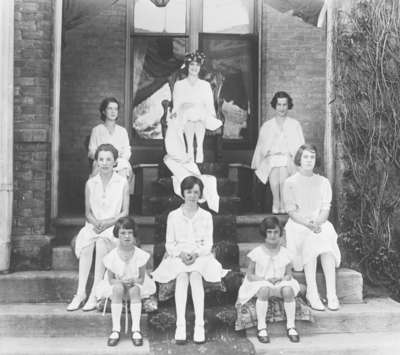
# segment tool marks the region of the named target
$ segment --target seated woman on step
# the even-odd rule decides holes
[[[289,94],[283,91],[276,92],[271,102],[272,108],[276,111],[277,115],[271,119],[263,123],[260,130],[258,139],[251,165],[260,181],[264,184],[269,180],[273,198],[272,213],[276,214],[285,212],[282,195],[283,185],[287,177],[291,175],[295,172],[295,167],[293,163],[294,156],[297,150],[304,142],[304,138],[301,126],[298,121],[287,116],[288,112],[293,106],[293,101]]]
[[[205,129],[216,130],[223,124],[216,116],[213,94],[210,84],[205,80],[199,78],[200,69],[205,60],[205,56],[202,52],[196,51],[185,56],[185,68],[188,74],[186,78],[176,82],[173,89],[173,109],[172,116],[178,116],[187,140],[188,158],[198,163],[202,163],[204,159],[203,148]],[[196,137],[197,148],[196,153],[196,159],[194,159],[194,137]]]
[[[117,221],[113,230],[113,236],[119,240],[118,246],[104,257],[103,262],[107,270],[105,279],[99,284],[96,290],[96,294],[98,298],[111,298],[112,332],[109,337],[107,342],[108,346],[116,346],[120,338],[122,306],[123,300],[130,300],[130,312],[132,320],[132,334],[131,338],[134,346],[139,346],[143,345],[143,338],[140,329],[140,324],[142,304],[142,299],[148,297],[156,292],[156,287],[154,282],[146,273],[146,265],[151,255],[137,247],[137,242],[136,225],[133,219],[129,217],[123,217]]]
[[[133,192],[134,176],[129,160],[131,156],[131,149],[128,134],[125,128],[116,123],[118,117],[119,103],[115,97],[109,97],[102,100],[99,109],[101,115],[100,117],[103,122],[92,129],[89,142],[88,151],[88,157],[93,160],[94,158],[96,150],[100,144],[110,143],[118,150],[118,156],[114,170],[128,179],[131,194]],[[96,175],[99,169],[95,160],[92,169],[92,176]]]
[[[186,342],[186,321],[185,317],[188,288],[190,283],[195,315],[195,323],[193,339],[195,343],[205,343],[204,318],[204,297],[203,278],[210,282],[219,282],[226,272],[215,258],[211,251],[213,244],[213,223],[211,214],[198,206],[198,202],[203,192],[203,182],[195,176],[188,176],[181,182],[181,192],[184,198],[184,202],[181,207],[169,213],[167,221],[166,244],[166,256],[152,275],[156,282],[165,283],[176,279],[175,292],[176,318],[176,327],[175,340],[178,345]]]
[[[237,304],[243,305],[255,296],[257,297],[256,306],[256,310],[258,327],[257,336],[259,341],[263,343],[269,343],[269,338],[266,324],[266,320],[269,298],[274,297],[283,298],[287,322],[287,335],[290,341],[295,342],[299,342],[299,335],[295,327],[295,314],[296,308],[295,297],[298,293],[300,289],[298,282],[292,277],[292,258],[290,253],[285,247],[281,246],[282,229],[280,225],[279,220],[275,217],[267,217],[261,223],[259,230],[261,235],[264,239],[264,243],[254,249],[247,255],[249,259],[249,264],[245,278],[239,290],[238,295]]]
[[[217,190],[217,181],[215,176],[204,174],[201,173],[197,165],[186,151],[186,148],[182,123],[180,120],[180,116],[174,116],[168,119],[165,140],[165,148],[167,153],[164,157],[164,162],[165,164],[173,174],[172,178],[175,195],[176,194],[182,198],[181,189],[181,184],[184,179],[189,176],[196,176],[201,180],[204,185],[204,190],[202,194],[200,202],[207,201],[208,207],[218,213],[219,209],[219,196]]]
[[[307,299],[313,309],[322,311],[326,310],[319,297],[316,280],[316,273],[317,257],[320,256],[326,283],[326,287],[328,306],[329,310],[339,310],[339,303],[336,293],[336,273],[335,268],[340,265],[341,255],[337,243],[337,234],[333,226],[328,220],[332,196],[332,190],[328,179],[313,172],[317,159],[317,151],[315,145],[305,144],[300,147],[295,156],[294,162],[299,168],[298,172],[286,180],[284,187],[284,200],[289,219],[285,227],[287,247],[294,255],[294,269],[299,272],[304,268],[307,287]]]
[[[117,240],[113,234],[113,228],[118,219],[128,215],[129,207],[129,190],[127,180],[113,170],[115,164],[118,157],[118,153],[115,147],[110,144],[101,144],[96,151],[94,157],[99,169],[99,173],[88,180],[85,188],[85,208],[86,222],[84,227],[80,231],[75,240],[75,253],[79,261],[79,275],[77,291],[72,301],[67,308],[68,311],[78,310],[86,299],[86,286],[92,262],[94,249],[96,252],[93,287],[89,297],[83,308],[84,311],[94,310],[96,306],[95,288],[97,284],[103,277],[105,270],[102,260],[107,253],[116,246]]]

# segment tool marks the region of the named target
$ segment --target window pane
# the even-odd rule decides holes
[[[253,0],[203,0],[203,32],[222,33],[233,33],[244,34],[253,32],[252,26],[253,22]]]
[[[133,108],[132,117],[133,127],[138,137],[145,139],[162,139],[160,119],[163,114],[162,100],[171,100],[171,91],[168,82],[171,75],[181,67],[185,53],[186,39],[182,38],[161,36],[159,37],[134,37],[133,44],[133,79],[132,77]]]
[[[250,36],[242,37],[232,35],[214,34],[216,35],[205,34],[200,36],[200,46],[207,56],[207,64],[211,70],[221,73],[224,77],[224,82],[220,94],[222,105],[221,109],[225,119],[224,126],[224,139],[250,140],[251,120],[257,119],[255,106],[256,98],[256,76],[254,42]]]
[[[186,27],[186,0],[169,0],[168,4],[164,7],[158,7],[150,0],[136,0],[134,10],[134,28],[135,32],[155,32],[178,33],[185,33]]]

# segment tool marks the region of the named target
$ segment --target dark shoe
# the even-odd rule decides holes
[[[186,344],[187,341],[186,336],[186,326],[177,326],[175,334],[175,344],[179,345],[183,345]]]
[[[268,329],[264,328],[257,331],[257,337],[259,341],[259,342],[264,343],[269,343],[270,341],[270,339],[268,335],[267,330]],[[260,333],[264,330],[266,335],[260,335]]]
[[[140,331],[133,331],[132,334],[132,342],[134,346],[142,346],[143,344],[143,339],[142,335]],[[133,335],[135,334],[139,334],[140,336],[140,338],[134,338]]]
[[[300,341],[300,337],[296,329],[297,328],[290,328],[288,329],[287,330],[287,335],[290,341],[296,343]]]
[[[112,331],[112,333],[111,333],[109,338],[108,339],[107,344],[108,346],[112,346],[112,347],[117,345],[120,339],[120,332],[118,331]],[[118,337],[116,338],[111,338],[111,335],[115,334],[114,333],[118,334]]]

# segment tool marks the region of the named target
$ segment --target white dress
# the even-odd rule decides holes
[[[225,276],[228,271],[223,269],[221,264],[217,261],[211,251],[213,244],[213,223],[211,214],[199,207],[195,215],[191,218],[185,217],[181,207],[169,213],[167,221],[166,244],[165,244],[167,256],[162,261],[158,267],[152,274],[154,279],[161,283],[166,283],[176,278],[180,273],[196,271],[200,273],[205,280],[211,282],[218,282]],[[197,253],[200,255],[192,265],[185,265],[179,256],[180,252]]]
[[[199,79],[193,84],[190,83],[186,77],[185,79],[177,81],[174,86],[173,93],[173,113],[176,113],[180,118],[184,124],[188,121],[200,121],[204,123],[206,129],[215,130],[221,126],[222,122],[216,118],[213,95],[209,82]]]
[[[112,135],[103,123],[102,123],[93,128],[91,133],[88,150],[88,157],[94,160],[95,152],[99,145],[108,143],[113,145],[118,151],[117,167],[115,168],[116,172],[127,168],[129,176],[132,175],[132,168],[130,164],[129,160],[131,156],[131,148],[129,140],[128,134],[125,128],[119,125],[115,125],[115,129]]]
[[[267,287],[273,290],[279,290],[283,287],[287,286],[292,288],[295,296],[299,293],[300,287],[297,281],[293,277],[290,281],[284,280],[274,284],[266,280],[275,277],[276,278],[282,278],[285,274],[286,266],[292,262],[292,257],[290,252],[285,247],[281,247],[277,255],[273,256],[266,253],[263,246],[258,246],[247,255],[249,259],[255,263],[255,275],[264,278],[265,280],[259,281],[250,281],[246,276],[238,292],[237,304],[244,304],[256,295],[260,288]]]
[[[165,139],[166,154],[164,158],[164,162],[174,176],[172,176],[174,191],[175,193],[182,198],[180,186],[183,179],[189,176],[195,176],[201,179],[204,185],[203,198],[200,202],[207,201],[209,208],[218,213],[219,209],[219,196],[217,190],[217,181],[215,176],[204,174],[202,175],[197,165],[189,156],[186,152],[186,148],[183,133],[183,127],[178,116],[173,119],[169,119]]]
[[[135,251],[132,257],[127,261],[123,261],[118,254],[116,247],[102,259],[106,269],[114,273],[116,279],[118,280],[135,277],[139,277],[139,268],[146,265],[150,257],[150,254],[135,246]],[[146,271],[143,283],[142,285],[138,284],[137,285],[140,289],[140,295],[142,299],[150,296],[156,292],[156,286],[154,281],[148,276]],[[96,296],[98,299],[111,297],[113,288],[109,281],[107,272],[104,279],[100,282],[96,288]]]
[[[340,266],[341,256],[337,243],[337,234],[332,224],[328,220],[321,225],[321,232],[316,234],[306,227],[296,222],[290,218],[285,226],[286,234],[287,248],[294,254],[294,269],[298,271],[302,270],[304,265],[321,254],[326,253],[331,253],[335,259],[336,267]],[[297,210],[300,214],[314,221],[322,210],[329,210],[331,205],[332,193],[331,187],[328,179],[317,174],[310,176],[305,176],[299,173],[297,173],[285,180],[283,197],[284,196],[285,207],[288,212]]]
[[[123,200],[123,196],[124,188],[127,183],[126,179],[120,175],[114,172],[110,180],[104,190],[100,174],[98,174],[88,180],[87,185],[89,190],[90,196],[89,204],[94,217],[99,220],[102,220],[114,217],[121,212]],[[118,239],[113,237],[113,225],[99,234],[96,234],[93,229],[93,225],[86,221],[85,226],[81,229],[76,238],[75,251],[77,257],[79,258],[82,249],[94,243],[98,238],[102,238],[106,243],[109,250],[115,247]]]
[[[305,141],[300,123],[296,120],[287,116],[284,122],[282,128],[277,124],[275,117],[263,123],[260,130],[256,147],[253,156],[251,166],[255,171],[255,173],[262,183],[266,184],[268,180],[272,167],[280,167],[287,166],[290,174],[292,174],[295,170],[293,159],[298,149]]]

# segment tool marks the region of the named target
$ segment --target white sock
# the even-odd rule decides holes
[[[187,299],[187,295],[189,279],[187,273],[183,273],[178,275],[176,279],[175,294],[176,314],[177,322],[177,326],[185,326],[186,324],[185,315]]]
[[[112,303],[111,305],[112,325],[112,330],[115,331],[120,331],[121,327],[120,323],[121,323],[122,303]]]
[[[287,321],[287,329],[296,327],[295,326],[295,319],[296,305],[295,301],[291,301],[293,302],[284,302],[284,307],[286,315]]]
[[[258,330],[268,327],[266,325],[266,317],[268,309],[268,301],[262,301],[258,299],[257,298],[256,305],[256,312],[257,316]]]
[[[190,275],[190,282],[192,293],[192,297],[194,306],[195,318],[195,326],[204,326],[204,289],[203,285],[202,276],[197,272],[192,272]]]
[[[328,254],[322,254],[321,257],[321,263],[323,270],[325,278],[326,283],[327,299],[331,298],[336,297],[336,273],[335,262],[334,257],[330,254],[326,253]]]
[[[132,303],[131,301],[130,308],[132,323],[132,332],[135,331],[140,331],[140,321],[141,317],[142,303],[140,302],[136,303]]]

